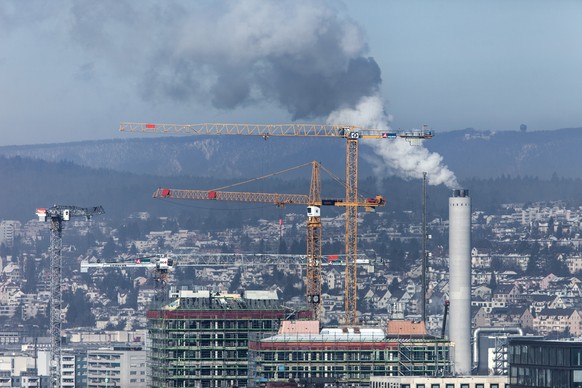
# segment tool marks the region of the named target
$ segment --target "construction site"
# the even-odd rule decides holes
[[[444,336],[436,337],[427,334],[424,321],[392,321],[385,327],[365,327],[359,322],[357,305],[358,225],[358,208],[370,211],[386,203],[382,195],[364,199],[358,192],[358,151],[360,138],[378,141],[404,140],[414,145],[432,137],[432,131],[385,132],[341,125],[256,125],[226,124],[176,125],[136,123],[123,123],[119,130],[133,132],[172,133],[194,135],[241,135],[262,136],[265,140],[272,136],[309,136],[338,138],[346,141],[346,159],[345,198],[322,198],[318,163],[313,161],[309,194],[290,194],[223,191],[226,187],[209,190],[159,188],[152,196],[165,199],[253,202],[271,203],[277,206],[298,205],[306,206],[306,212],[305,297],[304,307],[288,308],[275,291],[244,290],[239,294],[221,294],[209,290],[195,292],[184,289],[167,293],[165,285],[170,279],[169,272],[179,261],[166,257],[144,257],[129,263],[82,263],[82,273],[93,267],[108,268],[133,267],[150,268],[163,286],[156,306],[147,311],[147,345],[148,385],[152,387],[204,387],[321,386],[368,386],[372,376],[443,376],[451,374],[461,362],[452,362],[452,344]],[[321,206],[336,206],[345,208],[344,295],[345,315],[340,327],[322,327],[322,233]],[[52,250],[54,300],[61,300],[57,292],[60,279],[60,235],[63,221],[68,221],[71,215],[69,209],[58,207],[51,212],[54,234]],[[60,305],[54,302],[51,314],[53,341],[51,350],[53,385],[61,379],[60,364]],[[89,216],[102,213],[102,209],[77,211],[78,215]],[[48,220],[41,211],[38,218]],[[109,379],[98,380],[107,384]]]
[[[371,376],[439,376],[451,374],[451,362],[449,358],[450,344],[448,340],[427,335],[423,323],[393,322],[386,328],[349,327],[333,328],[320,328],[320,323],[311,319],[310,310],[293,311],[285,308],[274,291],[245,291],[243,295],[214,295],[209,292],[181,291],[170,304],[158,310],[148,310],[148,326],[149,340],[148,355],[152,387],[257,387],[290,382],[310,386],[337,386],[367,386]]]
[[[423,127],[422,131],[401,133],[386,133],[354,127],[330,125],[225,125],[220,124],[183,126],[124,123],[119,130],[134,132],[175,133],[201,135],[233,134],[262,136],[265,140],[272,136],[313,136],[338,137],[346,141],[345,199],[322,199],[318,163],[312,162],[310,194],[284,194],[222,191],[223,189],[204,190],[160,188],[153,194],[154,198],[272,203],[278,206],[302,205],[307,207],[306,231],[307,239],[305,270],[306,293],[304,310],[289,311],[275,293],[266,291],[245,291],[239,295],[222,295],[205,292],[180,291],[172,296],[169,304],[147,312],[149,340],[148,355],[151,371],[151,387],[254,387],[290,383],[312,386],[366,386],[372,376],[436,376],[449,374],[452,370],[449,355],[450,344],[448,340],[427,335],[424,324],[408,322],[396,329],[359,327],[356,294],[357,240],[358,206],[372,212],[375,207],[384,205],[384,197],[362,198],[358,192],[358,147],[360,139],[390,140],[401,138],[413,144],[432,137],[432,133]],[[345,206],[346,217],[345,252],[345,323],[339,328],[322,328],[319,321],[322,311],[322,239],[321,206]]]
[[[181,291],[171,305],[159,310],[151,310],[147,312],[149,340],[148,358],[150,363],[152,386],[185,387],[198,386],[202,387],[247,386],[248,370],[248,337],[254,333],[272,333],[277,331],[281,321],[288,319],[303,319],[310,314],[307,310],[295,312],[286,311],[279,302],[276,293],[265,291],[247,291],[242,295],[213,295],[209,292],[201,292]]]

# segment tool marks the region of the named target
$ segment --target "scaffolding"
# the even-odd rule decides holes
[[[357,386],[368,386],[371,376],[438,376],[450,374],[451,368],[449,357],[449,341],[432,337],[414,338],[389,338],[354,332],[349,335],[279,335],[268,338],[253,337],[249,342],[249,387],[259,387],[265,384],[292,380],[309,385],[330,383]]]
[[[508,348],[508,336],[495,336],[495,346],[493,354],[494,367],[493,368],[493,375],[508,375],[508,356],[507,352]]]
[[[148,357],[151,368],[149,378],[151,387],[197,387],[206,388],[238,386],[246,388],[248,379],[248,340],[250,334],[276,334],[281,321],[288,316],[288,312],[276,299],[245,297],[234,295],[218,296],[206,291],[189,297],[182,297],[162,309],[152,310],[147,312],[149,335]],[[299,313],[300,317],[302,313],[310,314],[308,310]]]

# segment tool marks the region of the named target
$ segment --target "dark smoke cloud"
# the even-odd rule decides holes
[[[72,16],[71,29],[73,38],[95,56],[95,60],[109,60],[121,75],[135,77],[142,97],[148,100],[169,100],[182,103],[197,103],[206,102],[219,109],[231,109],[264,102],[279,105],[288,110],[293,119],[324,117],[336,109],[355,105],[361,97],[377,93],[381,80],[380,68],[373,58],[367,55],[368,48],[361,28],[342,13],[336,2],[297,0],[264,0],[195,2],[177,1],[160,2],[98,1],[79,0],[72,3],[70,10]]]
[[[75,78],[99,81],[98,76],[113,75],[134,85],[136,93],[146,101],[188,104],[206,104],[226,110],[262,103],[280,106],[287,110],[293,119],[321,118],[338,109],[355,106],[362,96],[377,94],[381,80],[381,71],[375,60],[368,55],[368,48],[362,29],[344,13],[341,2],[327,0],[247,0],[243,1],[129,0],[56,0],[49,2],[38,0],[27,2],[8,0],[0,3],[0,33],[42,25],[41,34],[51,30],[56,34],[68,32],[71,43],[81,48],[83,54],[76,58],[78,69]],[[38,5],[29,10],[26,4]]]
[[[348,60],[347,67],[330,74],[299,74],[287,63],[272,62],[272,70],[267,77],[260,78],[257,83],[266,96],[271,96],[288,109],[294,119],[321,117],[326,117],[333,111],[346,106],[353,106],[364,96],[375,94],[381,81],[380,69],[373,58],[356,57]]]

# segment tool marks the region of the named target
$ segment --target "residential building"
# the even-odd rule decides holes
[[[507,376],[458,376],[436,377],[401,376],[381,377],[373,376],[370,380],[370,387],[373,388],[509,388],[508,380]]]
[[[87,388],[98,388],[111,387],[130,388],[146,386],[146,351],[142,347],[122,346],[114,346],[110,348],[105,348],[87,351]]]
[[[546,308],[539,312],[533,319],[533,329],[540,335],[546,336],[552,333],[565,333],[574,336],[582,336],[582,317],[579,311],[575,309],[554,309]]]

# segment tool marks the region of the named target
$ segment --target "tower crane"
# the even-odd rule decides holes
[[[303,265],[308,255],[298,254],[272,254],[250,253],[197,253],[179,253],[163,254],[137,257],[128,261],[94,261],[84,260],[80,263],[80,273],[88,273],[90,269],[103,269],[108,268],[119,269],[144,268],[153,271],[155,279],[163,282],[167,281],[169,271],[177,267],[230,267],[242,265],[251,267],[280,264],[283,259],[286,264]],[[327,256],[327,261],[322,257],[322,265],[340,265],[345,264],[343,254],[335,254]],[[373,265],[377,262],[363,254],[358,254],[357,264]]]
[[[177,267],[218,267],[248,266],[253,268],[259,266],[279,264],[283,261],[288,264],[302,265],[307,258],[309,264],[316,269],[311,271],[321,273],[321,267],[325,265],[340,265],[345,262],[345,255],[340,254],[328,255],[326,262],[322,257],[317,258],[299,254],[268,254],[246,253],[196,253],[181,253],[159,254],[137,257],[129,261],[93,261],[85,260],[81,261],[80,273],[88,273],[90,269],[121,269],[144,268],[152,271],[155,280],[160,282],[164,288],[169,280],[169,272]],[[310,306],[316,319],[319,319],[320,309],[313,297],[318,295],[311,294],[311,300],[308,292],[308,301],[312,300]],[[363,254],[358,254],[357,264],[373,265],[377,263]],[[321,292],[321,283],[314,278],[309,292]]]
[[[262,193],[244,192],[232,192],[213,190],[186,190],[163,188],[159,188],[153,193],[153,198],[168,198],[192,200],[213,200],[247,202],[262,202],[271,203],[281,206],[294,204],[307,205],[307,220],[306,287],[306,300],[308,305],[313,313],[313,318],[319,320],[321,316],[322,288],[322,250],[321,243],[322,231],[320,209],[321,205],[346,206],[346,202],[341,200],[322,200],[320,190],[319,165],[316,161],[312,161],[312,175],[309,195],[295,194]],[[379,206],[383,206],[385,202],[383,197],[379,196],[370,199],[358,198],[355,202],[355,206],[363,206],[369,210]],[[346,262],[348,257],[346,253]]]
[[[63,222],[67,222],[73,217],[83,217],[89,221],[93,216],[103,214],[104,210],[101,206],[86,208],[74,206],[55,205],[50,208],[37,208],[36,214],[41,222],[49,222],[50,232],[51,230],[49,251],[50,255],[50,291],[50,302],[51,306],[50,313],[50,336],[51,340],[50,355],[51,386],[56,387],[60,387],[61,375],[61,340],[62,318],[62,239]]]
[[[115,268],[119,269],[132,268],[145,268],[153,271],[156,281],[167,282],[168,271],[174,267],[174,259],[165,255],[155,255],[149,256],[136,257],[132,262],[100,262],[102,261],[94,262],[90,262],[86,260],[81,261],[80,273],[88,273],[90,268]]]
[[[293,137],[326,137],[346,139],[346,194],[345,198],[346,218],[345,249],[346,253],[345,288],[345,325],[357,325],[357,281],[356,277],[357,235],[358,164],[359,139],[391,139],[402,138],[413,144],[417,144],[423,140],[432,138],[432,131],[428,130],[423,126],[421,130],[399,132],[368,129],[357,126],[333,124],[229,124],[213,123],[191,124],[168,124],[134,123],[126,122],[120,124],[119,130],[128,132],[194,135],[237,135],[260,136],[266,139],[272,136]]]

